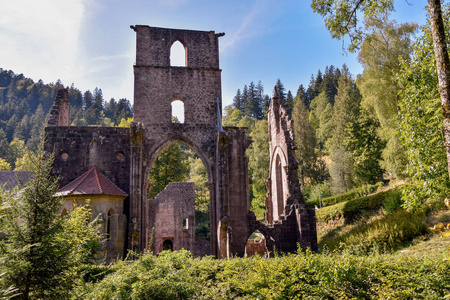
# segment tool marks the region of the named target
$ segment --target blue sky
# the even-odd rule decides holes
[[[161,27],[226,32],[225,36],[220,39],[220,66],[222,70],[222,92],[224,105],[230,104],[237,90],[252,81],[256,83],[260,80],[270,96],[277,79],[280,78],[286,89],[293,91],[294,97],[300,83],[307,86],[312,75],[330,65],[341,67],[345,62],[353,75],[361,73],[362,69],[354,54],[343,54],[342,41],[332,40],[320,16],[313,13],[308,0],[230,0],[226,1],[186,0],[36,0],[0,0],[0,68],[13,70],[35,80],[42,79],[45,83],[54,82],[59,78],[67,87],[73,83],[83,91],[97,87],[102,89],[105,100],[124,98],[133,101],[133,64],[135,60],[135,32],[128,26],[137,24]],[[425,21],[425,2],[414,0],[407,1],[401,0],[396,2],[395,19],[399,22],[416,22],[422,25]]]

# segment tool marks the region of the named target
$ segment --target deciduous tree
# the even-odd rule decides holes
[[[314,12],[318,13],[325,18],[325,23],[333,38],[340,39],[347,35],[350,37],[349,51],[354,51],[358,48],[364,38],[364,30],[358,24],[358,18],[361,14],[365,17],[390,12],[394,10],[394,0],[359,0],[355,1],[345,0],[312,0],[312,7]],[[447,165],[447,169],[450,177],[450,61],[448,53],[441,2],[440,0],[428,0],[428,11],[430,18],[430,22],[438,82],[443,117],[444,131],[446,143]]]

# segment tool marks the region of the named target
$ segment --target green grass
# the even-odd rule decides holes
[[[391,190],[382,192],[363,197],[358,198],[348,201],[329,206],[316,210],[316,218],[318,222],[323,222],[331,220],[339,219],[343,218],[346,223],[350,223],[354,221],[359,217],[366,212],[375,210],[379,209],[383,207],[384,202],[391,193],[398,193],[397,189],[393,189]]]

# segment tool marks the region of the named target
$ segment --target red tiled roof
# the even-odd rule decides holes
[[[55,196],[80,195],[84,194],[89,195],[97,195],[101,194],[108,195],[114,195],[126,197],[128,195],[119,188],[96,169],[94,167],[88,171],[71,182],[65,186],[59,189]]]

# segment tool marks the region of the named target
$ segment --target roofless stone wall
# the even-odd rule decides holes
[[[130,128],[108,127],[86,127],[64,126],[52,126],[45,128],[46,139],[45,150],[49,153],[54,153],[55,157],[52,175],[59,176],[59,180],[60,186],[64,186],[81,175],[86,172],[91,168],[95,167],[122,190],[129,194],[130,172]]]

